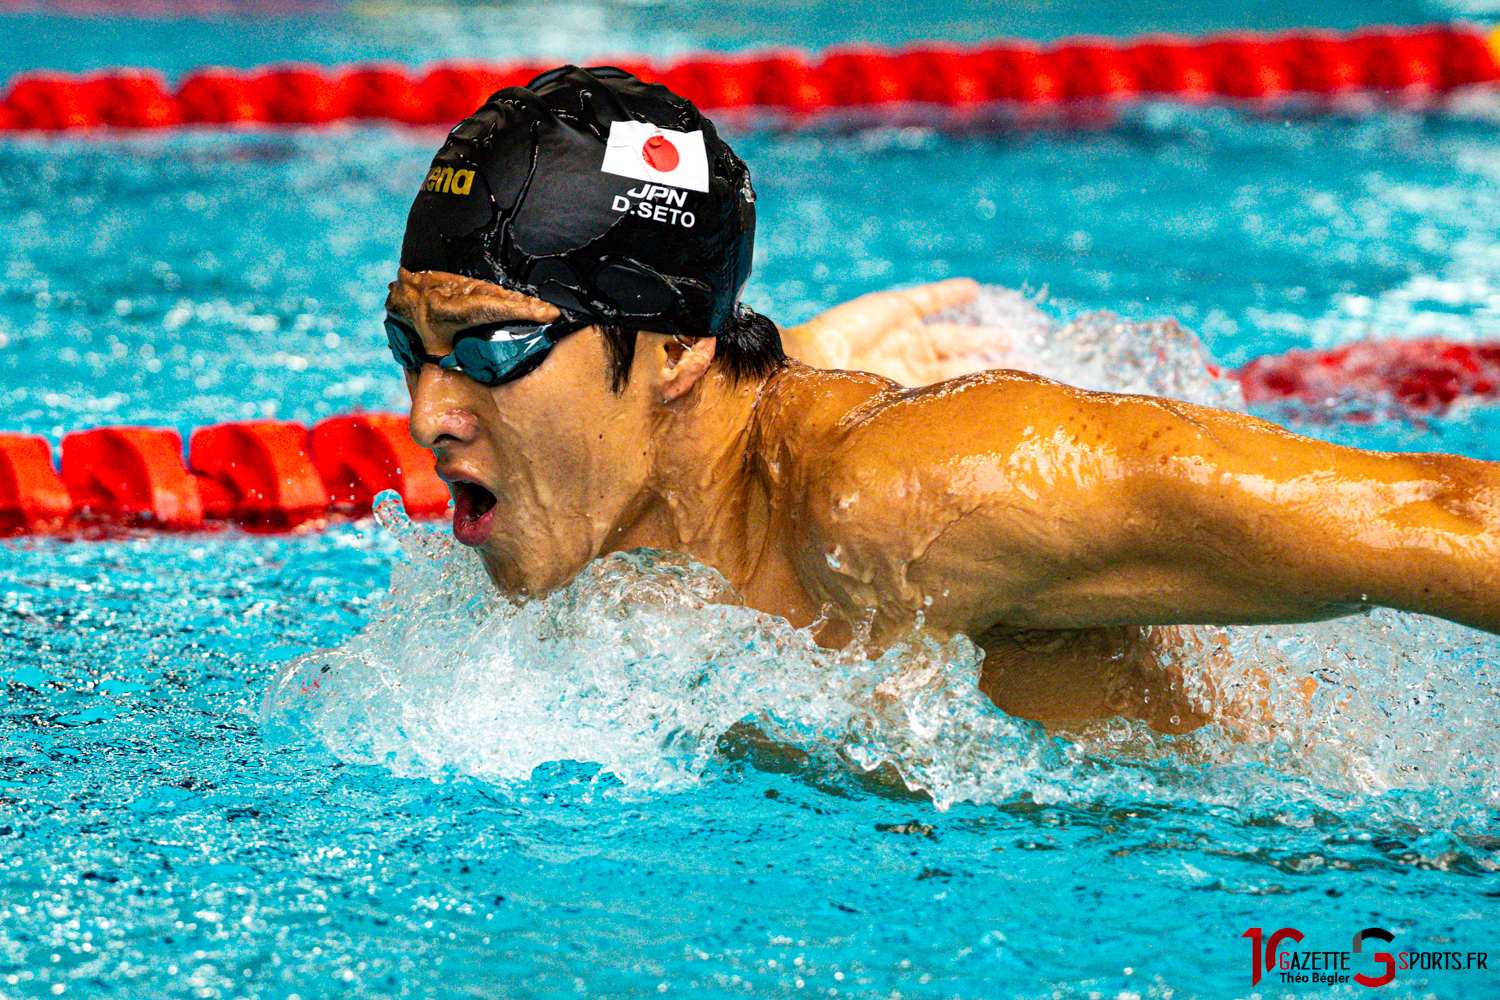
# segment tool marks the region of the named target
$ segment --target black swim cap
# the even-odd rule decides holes
[[[739,296],[750,272],[755,214],[748,169],[691,103],[659,84],[645,83],[618,68],[566,66],[538,76],[525,87],[503,88],[449,134],[409,212],[400,264],[411,271],[439,270],[487,280],[534,296],[599,324],[694,336],[717,335],[734,319]]]

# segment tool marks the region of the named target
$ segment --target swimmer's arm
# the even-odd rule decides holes
[[[870,293],[839,305],[802,324],[782,329],[783,346],[789,355],[814,368],[870,372],[909,386],[922,386],[987,368],[973,359],[980,354],[991,355],[1009,349],[1000,331],[977,325],[928,322],[929,316],[973,299],[980,287],[971,279],[959,278],[909,288]]]
[[[1081,391],[1018,373],[989,373],[893,396],[853,427],[836,475],[844,517],[828,537],[846,543],[839,578],[892,619],[921,610],[931,623],[975,634],[991,627],[1058,628],[1181,623],[1240,624],[1319,620],[1377,605],[1424,613],[1500,634],[1500,465],[1449,455],[1368,453],[1304,438],[1256,418],[1168,401]]]

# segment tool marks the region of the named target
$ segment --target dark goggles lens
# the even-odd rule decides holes
[[[410,371],[419,371],[427,356],[423,350],[421,343],[414,331],[387,318],[384,323],[389,348],[399,365]]]
[[[522,377],[540,365],[554,344],[563,337],[588,325],[588,321],[565,317],[549,324],[515,320],[468,328],[455,335],[453,352],[440,357],[426,353],[420,339],[414,330],[388,317],[385,324],[389,346],[396,361],[409,371],[418,372],[423,364],[435,364],[446,370],[459,370],[484,385],[495,386]]]

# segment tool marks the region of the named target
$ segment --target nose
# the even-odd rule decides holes
[[[438,452],[446,447],[474,440],[480,428],[475,405],[474,391],[483,388],[462,373],[446,371],[428,363],[416,375],[408,374],[407,382],[412,404],[409,419],[409,428],[412,438],[422,447]]]

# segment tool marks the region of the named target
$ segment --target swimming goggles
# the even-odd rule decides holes
[[[519,378],[531,372],[541,364],[552,347],[565,336],[591,325],[591,321],[565,316],[550,323],[540,324],[525,320],[509,320],[464,328],[454,335],[452,352],[442,356],[426,353],[421,337],[409,325],[388,315],[384,324],[390,349],[397,362],[408,371],[419,372],[424,364],[434,364],[445,370],[457,370],[484,385],[493,387]]]

